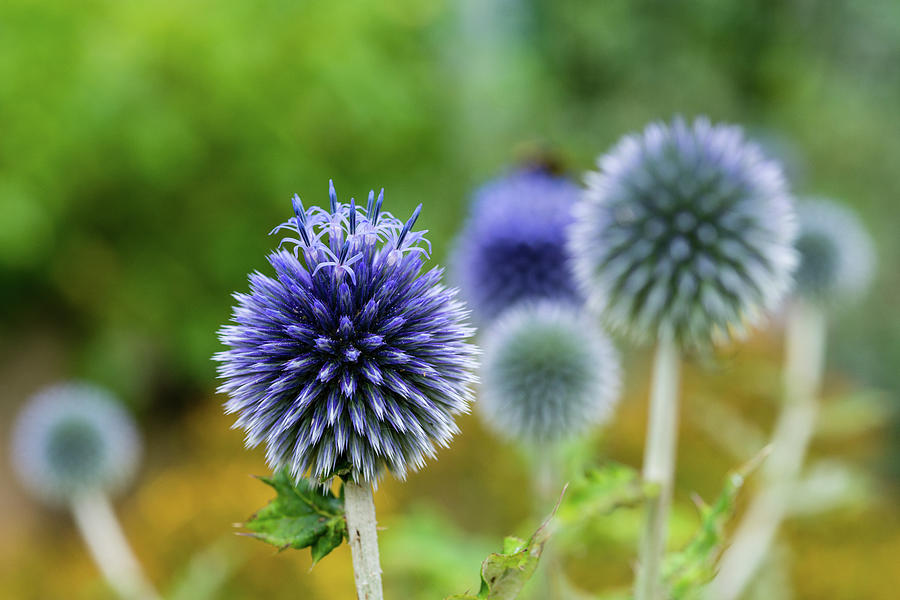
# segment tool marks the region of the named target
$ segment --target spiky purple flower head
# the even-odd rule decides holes
[[[383,195],[370,192],[366,210],[360,210],[353,199],[341,204],[330,184],[330,211],[315,206],[305,210],[298,196],[293,197],[294,218],[276,228],[294,233],[281,242],[294,248],[274,251],[267,257],[275,272],[274,278],[255,272],[249,276],[250,293],[237,293],[232,323],[220,329],[220,338],[230,349],[215,355],[223,383],[218,390],[229,395],[225,412],[239,414],[235,426],[245,429],[248,447],[265,444],[267,461],[273,469],[288,467],[294,478],[306,475],[323,482],[338,474],[360,483],[376,480],[386,470],[401,478],[411,469],[417,469],[458,431],[453,416],[468,409],[476,350],[466,340],[474,331],[466,325],[467,310],[456,298],[456,290],[442,286],[440,267],[421,272],[430,247],[422,231],[412,231],[422,205],[405,224],[382,210]]]
[[[86,383],[70,382],[47,387],[31,398],[15,421],[12,434],[12,463],[24,486],[38,498],[50,504],[62,505],[83,494],[116,492],[130,482],[136,470],[141,446],[137,429],[131,417],[107,390]]]
[[[488,322],[513,305],[524,300],[551,299],[580,302],[580,296],[571,273],[566,248],[566,231],[572,220],[571,210],[580,194],[580,189],[568,179],[537,168],[516,171],[487,183],[475,193],[470,217],[457,242],[452,260],[454,275],[478,322]]]
[[[578,206],[570,242],[578,278],[589,297],[589,303],[600,310],[609,326],[639,340],[670,336],[685,346],[700,346],[744,332],[746,326],[777,306],[790,288],[797,255],[793,247],[796,226],[792,202],[780,164],[765,157],[757,145],[745,140],[739,126],[713,125],[703,117],[689,124],[677,118],[671,124],[653,123],[641,133],[624,137],[612,150],[598,160],[599,171],[587,175],[588,191]]]

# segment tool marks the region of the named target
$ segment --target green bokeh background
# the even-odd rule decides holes
[[[85,377],[110,387],[135,409],[148,436],[145,475],[124,503],[125,519],[156,581],[171,581],[192,553],[265,502],[266,490],[239,474],[264,472],[259,453],[245,453],[213,395],[215,331],[228,317],[232,291],[245,288],[248,271],[265,268],[264,254],[276,243],[266,232],[289,216],[289,196],[298,191],[307,204],[325,202],[329,177],[344,198],[384,186],[389,210],[403,216],[422,201],[421,226],[430,230],[437,261],[443,261],[466,212],[467,196],[478,183],[525,157],[550,152],[576,176],[621,135],[654,119],[701,114],[742,124],[786,163],[797,193],[835,196],[856,208],[875,238],[879,255],[878,280],[866,301],[837,315],[829,355],[833,388],[874,388],[889,408],[900,399],[900,319],[895,308],[900,285],[897,196],[900,191],[900,4],[891,0],[780,1],[532,0],[157,1],[88,0],[80,3],[5,0],[0,7],[0,435],[7,439],[9,420],[28,393],[59,377]],[[454,536],[476,557],[529,514],[529,503],[507,488],[521,486],[527,476],[517,454],[485,435],[474,418],[466,418],[458,445],[406,486],[387,482],[381,494],[388,519],[411,514],[422,523],[395,522],[402,556],[423,542],[422,530]],[[798,598],[894,598],[896,591],[877,567],[898,556],[900,532],[891,482],[900,474],[899,425],[886,424],[836,451],[853,455],[879,482],[878,509],[820,517],[807,530],[836,532],[818,542],[797,532],[805,559],[792,568]],[[0,597],[43,598],[77,588],[77,598],[106,597],[65,518],[30,506],[15,486],[3,484],[0,496],[4,533],[0,538]],[[353,594],[343,554],[307,575],[303,558],[271,557],[252,542],[225,537],[223,553],[255,552],[215,597],[343,598]],[[777,390],[778,332],[756,340],[725,367],[723,395],[765,425],[772,417],[743,386],[739,369],[770,367],[771,387]],[[627,405],[601,447],[621,460],[640,462],[644,353],[631,357]],[[682,457],[685,490],[713,491],[730,463],[693,438],[688,425]],[[449,584],[415,570],[394,582],[395,597],[440,597],[423,583]],[[590,548],[588,556],[608,556],[613,583],[628,581],[628,545],[623,551]],[[847,530],[858,540],[835,557],[833,545]],[[52,565],[62,564],[56,576],[41,576]]]

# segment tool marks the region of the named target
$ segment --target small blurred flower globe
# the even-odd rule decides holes
[[[795,295],[808,301],[821,304],[833,304],[856,299],[865,292],[872,280],[875,262],[875,254],[871,238],[860,221],[850,209],[830,200],[818,198],[810,198],[798,203],[797,209],[799,232],[795,245],[800,255],[800,262],[795,274]]]
[[[588,191],[578,205],[570,242],[577,277],[593,308],[598,308],[611,330],[622,332],[637,340],[672,338],[683,346],[701,346],[742,334],[746,327],[777,306],[789,291],[797,258],[793,245],[796,228],[793,205],[780,165],[764,156],[757,145],[746,140],[739,126],[714,125],[702,117],[689,124],[677,117],[671,124],[651,123],[642,133],[626,136],[598,161],[599,171],[587,175]]]
[[[488,323],[506,309],[523,300],[549,299],[579,301],[579,293],[570,269],[566,246],[566,231],[572,221],[572,209],[581,192],[579,187],[566,178],[553,174],[540,166],[518,170],[489,182],[476,191],[472,203],[470,216],[457,241],[451,261],[454,277],[476,320],[481,323]]]
[[[596,327],[590,318],[576,307],[568,304],[544,302],[523,304],[506,311],[485,334],[481,392],[478,405],[483,422],[502,437],[528,444],[541,444],[574,438],[609,419],[620,393],[621,372],[618,354],[608,337]]]
[[[129,483],[135,474],[140,454],[140,438],[132,418],[107,390],[86,383],[74,382],[54,385],[43,390],[31,398],[17,418],[12,431],[12,458],[16,473],[27,490],[46,503],[54,505],[64,505],[80,495],[117,492]]]
[[[421,206],[406,223],[381,210],[383,197],[370,192],[366,210],[358,209],[354,200],[340,204],[333,186],[329,188],[330,211],[315,206],[305,210],[298,196],[293,196],[294,217],[275,229],[294,235],[281,242],[294,248],[274,251],[268,257],[275,277],[255,272],[250,275],[250,292],[237,294],[232,323],[220,329],[220,338],[229,349],[216,355],[223,384],[218,389],[229,396],[225,411],[239,414],[235,426],[245,429],[247,446],[266,445],[266,460],[273,469],[288,468],[294,479],[303,476],[325,483],[338,474],[359,484],[376,480],[387,470],[401,479],[410,470],[419,468],[458,431],[453,415],[469,410],[476,349],[465,340],[475,332],[466,323],[468,312],[452,290],[441,283],[442,269],[435,268],[422,272],[428,244],[423,231],[412,231]]]

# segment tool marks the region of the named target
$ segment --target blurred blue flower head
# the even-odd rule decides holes
[[[621,378],[620,359],[609,338],[595,326],[592,319],[572,305],[544,301],[537,303],[524,303],[505,312],[486,333],[479,410],[486,424],[503,437],[529,444],[538,444],[573,438],[608,420],[619,397]]]
[[[651,123],[642,133],[625,136],[612,150],[598,160],[599,171],[587,175],[588,191],[578,206],[570,242],[578,278],[592,306],[600,310],[609,326],[638,340],[672,337],[685,346],[701,346],[742,334],[747,326],[778,305],[790,288],[797,255],[793,245],[796,227],[793,205],[780,165],[764,156],[758,146],[746,140],[739,126],[714,125],[702,117],[689,124],[677,117],[671,124]]]
[[[579,295],[571,273],[566,250],[566,230],[572,221],[571,211],[581,190],[567,179],[536,168],[520,170],[487,183],[476,192],[472,205],[472,213],[457,242],[452,260],[454,275],[466,300],[472,308],[474,316],[479,322],[487,322],[495,318],[505,309],[524,300],[554,299],[574,301]]]
[[[466,340],[474,331],[465,324],[467,312],[453,290],[442,285],[440,268],[420,272],[427,254],[425,232],[412,230],[421,206],[406,223],[381,210],[383,195],[370,192],[365,211],[354,203],[339,203],[333,186],[329,186],[330,210],[313,207],[305,210],[298,196],[293,196],[294,217],[274,230],[291,234],[268,258],[276,274],[273,278],[254,271],[250,276],[250,293],[237,293],[232,323],[220,329],[220,338],[229,349],[216,355],[223,384],[218,389],[230,396],[225,411],[239,415],[235,426],[245,429],[247,446],[265,444],[267,462],[275,469],[287,466],[294,477],[307,476],[324,481],[339,473],[358,482],[375,481],[386,469],[401,479],[409,469],[417,469],[457,432],[453,415],[468,410],[476,350]]]
[[[86,383],[63,383],[44,389],[29,401],[15,422],[12,435],[12,456],[15,469],[24,486],[41,500],[54,505],[64,505],[80,494],[111,493],[119,490],[130,482],[136,470],[140,453],[140,439],[136,428],[130,416],[107,391]]]
[[[867,289],[872,279],[875,262],[875,254],[871,238],[859,220],[849,209],[829,200],[815,198],[802,201],[797,206],[799,233],[795,244],[800,256],[800,262],[795,275],[796,283],[795,294],[809,301],[825,304],[832,304],[856,299]]]

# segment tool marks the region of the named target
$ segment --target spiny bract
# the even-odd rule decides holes
[[[579,301],[579,295],[571,273],[566,248],[566,231],[572,220],[571,210],[581,190],[566,178],[551,174],[539,168],[518,171],[487,183],[476,192],[472,205],[472,213],[457,242],[452,260],[454,277],[479,322],[489,322],[509,307],[524,300],[554,299]]]
[[[65,383],[48,387],[31,398],[17,419],[12,432],[12,455],[15,469],[26,488],[44,501],[58,505],[65,504],[81,494],[116,492],[129,482],[135,473],[140,453],[139,435],[130,416],[109,393],[102,389],[86,383]]]
[[[340,203],[330,185],[330,212],[315,206],[305,210],[298,196],[293,197],[294,218],[274,229],[291,231],[295,236],[281,241],[294,249],[273,251],[268,258],[275,272],[275,278],[255,272],[249,276],[250,294],[237,294],[232,323],[220,329],[220,339],[231,349],[217,354],[222,391],[230,396],[225,411],[240,414],[234,426],[244,428],[248,447],[265,443],[267,462],[275,469],[287,466],[294,478],[307,475],[323,482],[338,474],[360,482],[375,481],[385,469],[402,478],[409,468],[418,469],[435,451],[435,445],[446,446],[457,429],[452,415],[468,410],[476,349],[464,340],[474,332],[464,323],[467,312],[451,290],[440,283],[442,271],[437,268],[421,273],[427,242],[423,233],[411,231],[422,205],[405,224],[381,209],[383,193],[377,198],[370,192],[366,211],[359,210],[352,198],[349,204]]]
[[[621,372],[618,355],[609,338],[593,324],[592,320],[571,304],[544,302],[525,303],[504,313],[487,332],[485,341],[479,409],[485,423],[503,437],[526,443],[538,444],[574,437],[609,418],[619,395]]]
[[[795,276],[796,281],[795,294],[807,300],[819,303],[830,304],[854,299],[863,293],[871,281],[874,269],[875,255],[872,242],[868,233],[855,215],[847,208],[829,200],[815,198],[802,201],[797,206],[799,232],[795,245],[800,255],[800,261]]]
[[[587,175],[588,191],[578,206],[570,241],[577,274],[592,307],[599,308],[611,329],[625,332],[638,340],[671,337],[685,346],[700,346],[744,332],[744,327],[778,305],[790,288],[792,271],[797,260],[793,244],[796,227],[791,197],[779,164],[766,158],[756,145],[745,140],[739,126],[713,125],[703,117],[690,125],[677,118],[671,125],[652,123],[641,134],[625,136],[611,151],[598,160],[599,171]]]

